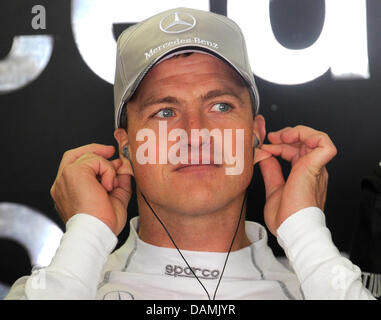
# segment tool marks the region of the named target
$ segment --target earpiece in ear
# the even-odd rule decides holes
[[[260,144],[260,142],[258,138],[256,138],[258,137],[254,135],[254,141],[255,139],[254,144],[254,148],[257,148]]]
[[[123,147],[122,151],[124,156],[129,160],[130,160],[130,154],[128,145],[127,145]]]
[[[131,156],[130,152],[129,145],[127,145],[123,147],[122,152],[125,158],[127,158],[128,161],[129,159],[129,163],[130,163],[133,174],[134,176],[134,170],[133,165],[131,160]]]

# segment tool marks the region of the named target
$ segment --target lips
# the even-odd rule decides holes
[[[189,171],[208,170],[208,169],[217,168],[221,166],[222,165],[214,164],[204,164],[200,163],[202,164],[181,164],[177,165],[174,169],[174,171],[181,171],[179,172]]]

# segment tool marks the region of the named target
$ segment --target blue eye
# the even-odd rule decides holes
[[[160,111],[156,113],[157,116],[163,118],[165,118],[173,116],[174,114],[173,110],[169,109],[161,109]]]
[[[233,108],[228,104],[226,103],[217,103],[213,105],[212,110],[213,111],[222,112],[226,112],[230,110],[231,109]]]

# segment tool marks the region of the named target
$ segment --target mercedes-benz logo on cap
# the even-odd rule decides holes
[[[160,22],[160,28],[163,32],[168,33],[181,33],[193,29],[196,24],[196,19],[191,15],[187,13],[177,12],[175,12],[170,14],[163,18]]]

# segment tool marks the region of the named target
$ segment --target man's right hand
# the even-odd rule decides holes
[[[132,194],[131,183],[131,176],[121,171],[122,163],[120,159],[116,159],[111,161],[106,160],[112,157],[115,151],[113,146],[109,146],[98,144],[90,144],[65,152],[61,161],[56,178],[50,192],[56,207],[65,223],[74,215],[78,213],[84,213],[89,214],[97,218],[103,222],[117,235],[123,230],[127,220],[127,208]]]

